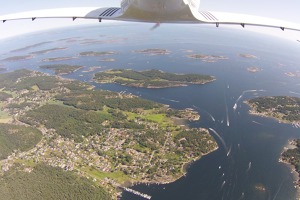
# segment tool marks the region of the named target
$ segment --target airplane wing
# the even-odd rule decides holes
[[[204,11],[200,11],[193,9],[191,9],[192,13],[197,20],[201,23],[216,24],[217,27],[221,24],[230,24],[234,25],[237,24],[242,26],[243,27],[248,26],[246,25],[257,26],[272,27],[279,28],[283,30],[287,29],[292,30],[300,31],[300,24],[269,18],[250,15],[243,14],[229,13],[224,12]]]
[[[236,24],[240,25],[244,27],[248,25],[260,26],[273,27],[281,28],[283,30],[287,29],[300,31],[300,25],[290,22],[269,18],[240,14],[220,12],[208,11],[199,11],[196,7],[189,4],[189,11],[182,16],[177,19],[174,15],[171,21],[168,17],[165,21],[162,16],[160,20],[161,23],[169,22],[176,23],[193,23],[216,24],[217,27],[221,24]],[[53,9],[39,10],[19,13],[0,16],[0,21],[5,22],[10,20],[29,19],[34,20],[40,18],[70,18],[74,20],[78,18],[89,19],[98,19],[100,22],[102,19],[111,20],[136,21],[158,22],[150,18],[145,19],[139,18],[135,15],[129,12],[125,14],[122,9],[117,7],[108,7],[104,8],[92,7],[78,7],[76,8],[63,8]]]
[[[49,9],[24,12],[13,14],[11,14],[0,16],[0,21],[5,22],[9,20],[31,19],[34,20],[40,18],[70,18],[74,20],[78,18],[89,19],[97,19],[99,20],[104,19],[108,19],[113,20],[121,16],[123,13],[120,8],[114,7],[101,8],[97,7],[79,7],[75,8],[67,8]]]

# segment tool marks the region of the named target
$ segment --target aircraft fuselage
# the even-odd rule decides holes
[[[193,16],[191,16],[190,8],[188,4],[193,1],[189,0],[123,0],[121,3],[121,7],[124,13],[124,17],[139,19],[143,21],[154,22],[169,22],[181,20],[182,21],[190,21]]]

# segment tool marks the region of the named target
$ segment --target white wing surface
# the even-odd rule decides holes
[[[141,11],[137,12],[136,9],[129,9],[125,11],[124,9],[116,7],[108,7],[104,8],[92,7],[63,8],[31,11],[0,16],[0,21],[6,22],[10,20],[29,19],[34,20],[40,18],[71,18],[74,20],[78,18],[89,19],[98,19],[100,22],[102,19],[109,20],[136,21],[154,22],[157,23],[157,21],[164,23],[193,23],[216,24],[217,27],[221,24],[237,24],[244,27],[248,25],[272,27],[281,28],[282,30],[287,29],[300,31],[300,25],[295,23],[269,18],[255,16],[242,14],[208,11],[199,11],[195,6],[199,0],[185,0],[188,2],[188,6],[184,8],[182,12],[169,14],[169,15],[162,14],[158,11],[153,13],[145,13],[145,11]]]
[[[281,28],[282,30],[287,29],[300,31],[300,25],[295,23],[275,19],[256,16],[251,15],[239,14],[222,12],[206,11],[197,11],[193,9],[191,9],[192,13],[196,19],[200,22],[212,24],[216,24],[217,27],[221,24],[236,24],[240,25],[244,27],[248,25],[257,26],[273,27],[277,28]]]
[[[32,11],[6,15],[0,16],[0,21],[5,22],[9,20],[30,19],[34,20],[40,18],[72,18],[74,21],[76,18],[95,19],[110,19],[112,20],[122,15],[122,13],[121,8],[113,7],[104,8],[94,7],[79,7],[75,8],[67,8],[49,9]]]

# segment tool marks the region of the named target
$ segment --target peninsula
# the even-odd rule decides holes
[[[208,153],[217,149],[217,144],[207,130],[202,128],[191,128],[174,124],[173,118],[182,118],[188,120],[199,120],[199,115],[190,109],[180,110],[169,109],[168,106],[140,98],[130,94],[113,92],[102,90],[94,90],[92,86],[82,82],[47,75],[40,72],[25,70],[18,70],[0,75],[1,96],[0,103],[1,116],[5,117],[7,124],[0,125],[1,130],[9,130],[0,132],[0,147],[5,149],[0,162],[0,191],[5,197],[10,195],[9,191],[15,191],[17,199],[39,199],[44,194],[55,193],[55,199],[71,199],[75,197],[81,199],[117,199],[120,194],[118,188],[126,189],[123,183],[166,183],[174,181],[185,174],[184,166]],[[59,186],[61,192],[55,192]]]
[[[214,77],[208,75],[192,74],[179,74],[169,73],[158,70],[136,71],[128,69],[116,69],[95,73],[94,80],[99,83],[115,83],[132,87],[155,88],[164,88],[173,87],[186,86],[189,84],[205,84],[214,81]]]
[[[49,69],[54,71],[56,75],[63,75],[72,73],[82,68],[83,68],[83,66],[75,65],[58,64],[56,65],[44,65],[39,67],[39,68],[44,69]]]
[[[98,69],[101,69],[103,67],[99,66],[92,66],[94,67],[89,67],[88,69],[81,71],[84,73],[92,72]]]
[[[287,123],[291,123],[295,125],[300,125],[300,98],[295,97],[283,96],[276,96],[272,97],[262,97],[251,99],[245,102],[251,107],[250,114],[251,114],[274,118],[281,122]]]

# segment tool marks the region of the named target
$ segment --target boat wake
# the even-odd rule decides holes
[[[247,171],[247,174],[249,172],[252,166],[252,164],[253,163],[249,162],[248,167],[246,171]]]
[[[259,90],[246,90],[242,92],[242,93],[238,98],[235,103],[233,107],[234,111],[237,109],[237,106],[239,102],[246,93],[262,92],[263,92],[267,91],[262,89],[261,89]]]
[[[228,151],[226,144],[224,140],[214,129],[210,128],[208,129],[213,132],[220,140],[226,152]]]

